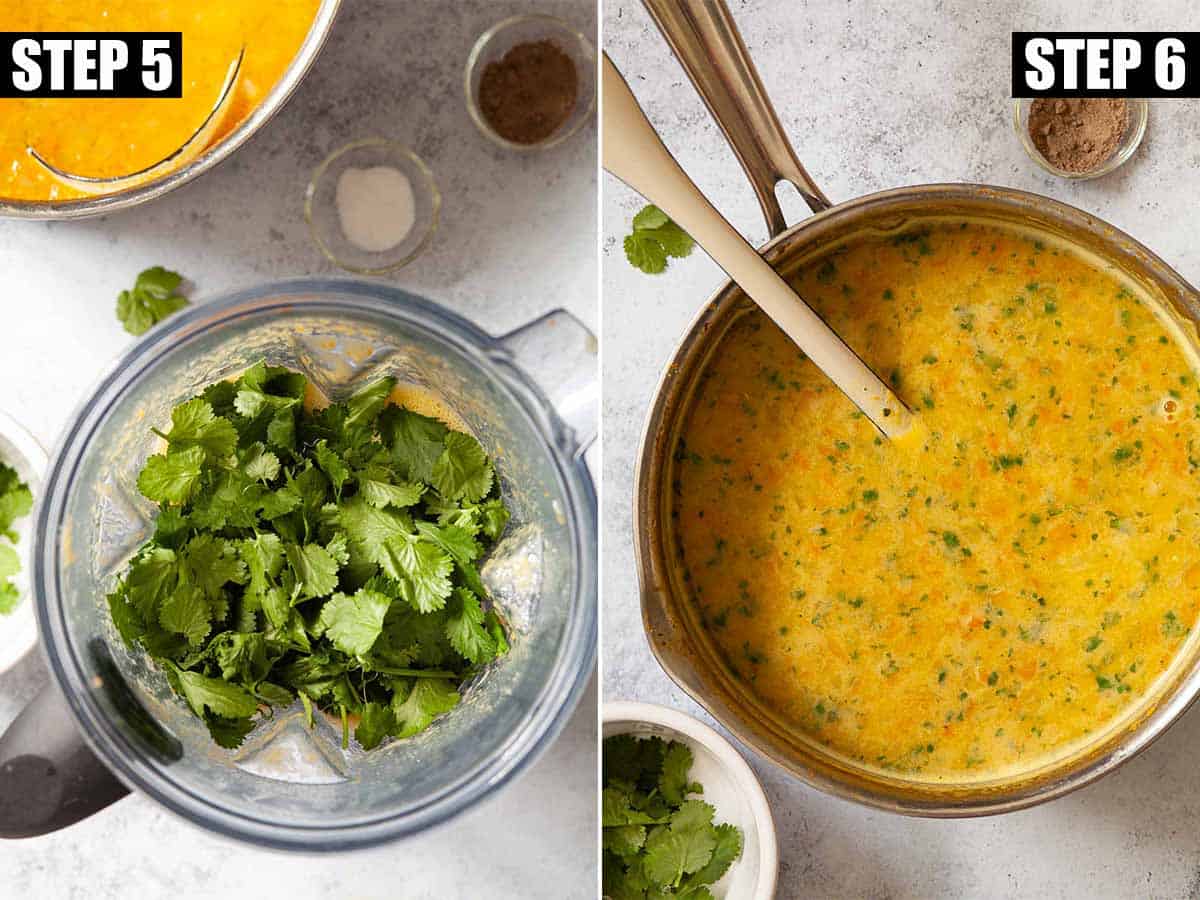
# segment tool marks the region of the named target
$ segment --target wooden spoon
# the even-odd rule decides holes
[[[604,53],[602,91],[603,167],[671,216],[741,288],[887,437],[893,440],[908,431],[914,417],[889,388],[793,290],[705,198],[665,147],[610,58]]]

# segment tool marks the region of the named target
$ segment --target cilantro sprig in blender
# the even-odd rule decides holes
[[[418,733],[458,703],[461,683],[509,648],[503,625],[491,608],[475,563],[498,538],[508,521],[491,462],[475,438],[388,401],[396,382],[384,377],[340,403],[313,410],[306,402],[308,380],[298,372],[259,363],[235,381],[220,381],[173,410],[165,451],[149,458],[138,479],[138,489],[160,507],[154,535],[136,554],[108,600],[114,622],[125,641],[143,645],[220,746],[237,747],[255,724],[255,716],[300,698],[311,719],[314,708],[339,716],[347,747],[351,728],[363,749]]]

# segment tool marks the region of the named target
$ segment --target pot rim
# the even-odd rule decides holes
[[[218,833],[277,849],[326,852],[369,846],[426,830],[471,807],[506,784],[535,761],[562,731],[590,678],[596,654],[597,612],[596,493],[582,454],[572,454],[569,433],[538,387],[513,365],[501,342],[455,312],[395,287],[346,278],[277,280],[192,306],[152,328],[112,364],[76,410],[52,454],[34,524],[32,588],[44,659],[92,751],[125,785],[148,794],[171,811]],[[298,826],[236,813],[167,777],[147,762],[148,752],[113,724],[86,688],[87,678],[69,639],[59,584],[60,527],[65,509],[66,488],[73,480],[84,450],[113,405],[169,348],[237,318],[296,307],[360,309],[406,321],[473,357],[515,402],[541,438],[564,491],[577,568],[571,592],[575,607],[558,648],[552,675],[530,704],[522,722],[499,751],[420,804],[399,815],[379,815],[333,828]]]
[[[1026,808],[1064,795],[1099,779],[1148,747],[1190,707],[1200,693],[1200,653],[1152,708],[1119,734],[1108,732],[1095,756],[1067,756],[1009,790],[997,790],[984,783],[939,790],[938,786],[913,783],[918,798],[902,794],[892,782],[854,771],[857,781],[839,775],[850,767],[839,768],[825,760],[789,756],[758,736],[771,729],[757,720],[750,727],[744,714],[718,697],[699,671],[706,662],[695,649],[696,635],[670,607],[682,601],[673,593],[670,549],[664,547],[666,530],[661,523],[660,485],[676,419],[682,409],[681,394],[690,383],[698,354],[708,345],[711,332],[743,294],[728,280],[712,294],[695,316],[662,369],[644,424],[634,474],[633,531],[644,630],[652,653],[668,676],[736,738],[786,771],[825,793],[886,811],[922,817],[952,818],[996,814]],[[1131,236],[1094,215],[1065,203],[1018,189],[974,183],[941,183],[894,188],[864,195],[822,211],[783,231],[758,249],[776,268],[808,243],[858,220],[867,226],[871,216],[916,203],[945,205],[957,201],[981,205],[1010,221],[1035,214],[1044,222],[1087,234],[1160,289],[1175,308],[1190,307],[1192,321],[1200,321],[1200,308],[1195,289],[1163,260]],[[707,667],[707,679],[725,678]]]

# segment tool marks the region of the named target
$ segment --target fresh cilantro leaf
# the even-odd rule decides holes
[[[205,597],[214,603],[219,598],[225,585],[230,582],[241,584],[246,581],[246,566],[237,553],[237,548],[231,541],[208,534],[200,534],[189,541],[184,550],[184,559],[191,581],[201,589]]]
[[[444,439],[449,432],[445,425],[435,419],[407,410],[391,407],[381,417],[381,427],[386,440],[391,445],[393,458],[405,478],[416,481],[431,482],[433,467],[442,455]]]
[[[641,740],[631,735],[619,735],[605,739],[603,746],[603,770],[605,783],[616,780],[627,780],[644,793],[649,793],[658,787],[668,743],[656,736]]]
[[[20,570],[20,559],[16,550],[8,543],[0,542],[0,614],[10,614],[16,606],[20,598],[20,592],[11,580]]]
[[[273,446],[287,450],[294,450],[296,446],[296,440],[295,413],[291,407],[277,410],[272,417],[266,432],[267,442]]]
[[[188,305],[188,300],[176,292],[182,281],[181,276],[160,266],[155,266],[138,274],[133,289],[120,292],[117,302],[117,317],[127,332],[133,335],[140,335],[161,320]]]
[[[385,704],[370,702],[364,706],[359,723],[355,730],[355,738],[366,751],[375,748],[390,734],[396,729],[396,723],[391,707]]]
[[[11,613],[19,603],[21,592],[11,580],[20,572],[20,558],[15,547],[18,536],[13,527],[16,520],[29,514],[32,507],[32,494],[27,484],[23,482],[15,469],[0,461],[0,615]]]
[[[692,751],[687,745],[679,742],[673,742],[668,748],[664,757],[660,788],[662,795],[667,802],[677,806],[683,803],[688,793],[695,793],[701,790],[700,785],[688,782],[687,777],[693,763]]]
[[[274,480],[278,477],[281,467],[279,458],[276,454],[266,449],[262,443],[255,443],[244,454],[242,460],[243,472],[249,479],[266,483]]]
[[[430,480],[441,495],[450,499],[474,502],[486,496],[491,491],[493,476],[492,467],[480,444],[472,436],[459,432],[448,432],[443,442],[444,449],[433,467]]]
[[[421,613],[431,613],[442,609],[451,591],[450,573],[452,566],[451,558],[436,546],[416,539],[406,534],[401,534],[387,541],[384,546],[384,557],[381,563],[383,570],[401,585],[402,593],[405,600]]]
[[[318,625],[318,630],[327,635],[335,647],[351,656],[362,656],[368,653],[382,631],[384,619],[392,602],[390,598],[380,593],[363,589],[352,595],[336,594],[322,607]]]
[[[369,504],[361,496],[342,503],[337,509],[337,520],[350,542],[352,550],[371,562],[382,565],[385,557],[384,548],[388,541],[409,533],[410,520],[402,513],[388,509],[379,509]]]
[[[509,652],[510,647],[503,624],[493,608],[485,614],[484,626],[496,645],[496,657],[505,655]]]
[[[669,217],[663,211],[653,204],[648,204],[636,213],[632,221],[634,231],[652,231],[665,225],[671,221]]]
[[[195,398],[176,407],[172,412],[172,428],[164,437],[173,448],[202,447],[211,459],[220,460],[230,457],[236,448],[238,436],[233,424],[226,419],[216,416],[210,403],[202,398]]]
[[[249,717],[241,718],[228,718],[217,715],[210,714],[203,717],[215,744],[227,749],[236,749],[242,742],[246,736],[254,727],[253,719]]]
[[[645,843],[647,831],[644,825],[626,825],[611,827],[603,829],[603,849],[623,857],[634,857],[641,850]]]
[[[417,678],[410,691],[401,702],[399,690],[393,701],[393,710],[398,728],[395,736],[403,738],[411,736],[425,729],[437,716],[450,711],[459,703],[460,697],[457,689],[451,681],[441,678]]]
[[[388,398],[396,385],[396,379],[389,376],[377,380],[353,394],[346,402],[348,413],[346,420],[346,428],[358,428],[374,424],[387,403]]]
[[[487,592],[473,561],[482,553],[481,547],[468,530],[453,525],[437,526],[425,521],[416,521],[416,526],[420,535],[449,554],[456,564],[457,570],[464,584],[478,596],[486,596]]]
[[[471,563],[481,555],[482,548],[469,531],[452,525],[437,526],[425,521],[417,521],[415,525],[420,535],[446,552],[456,561],[463,563]]]
[[[297,584],[297,596],[300,601],[325,596],[333,592],[338,584],[338,565],[326,548],[316,544],[298,545],[290,544],[285,546],[285,553],[288,563],[295,575]]]
[[[283,544],[278,535],[270,533],[257,533],[252,537],[242,539],[237,544],[237,552],[245,565],[249,578],[246,595],[260,605],[266,592],[276,585],[276,580],[282,568],[284,560]]]
[[[627,261],[634,267],[647,274],[660,274],[667,269],[667,256],[666,251],[662,244],[651,235],[635,232],[624,237],[623,246]]]
[[[274,491],[262,495],[259,500],[259,511],[264,519],[270,520],[278,518],[296,510],[302,504],[302,497],[294,484],[289,483]]]
[[[340,500],[342,488],[350,477],[350,471],[346,464],[338,454],[330,448],[325,440],[321,440],[315,445],[314,454],[317,463],[332,483],[335,494]]]
[[[671,824],[673,828],[686,829],[697,828],[711,824],[716,811],[711,805],[699,800],[692,799],[683,801],[672,815]]]
[[[188,519],[190,524],[198,528],[218,531],[226,527],[251,528],[255,526],[262,499],[266,493],[265,489],[243,473],[234,469],[222,470],[208,481],[207,489],[200,492],[194,501]]]
[[[159,614],[159,621],[163,628],[170,632],[183,635],[191,645],[198,646],[209,634],[212,615],[212,606],[199,587],[187,579],[179,579],[163,601]]]
[[[270,670],[273,652],[265,635],[255,632],[245,633],[225,632],[212,639],[207,650],[220,669],[222,678],[228,681],[239,680],[245,683],[256,685],[255,693],[262,695],[264,687],[259,684]],[[281,691],[287,695],[284,702],[290,700],[290,692],[276,686],[267,686],[269,694]]]
[[[258,701],[247,691],[236,685],[221,679],[207,677],[199,673],[185,670],[173,665],[173,670],[185,698],[196,714],[203,717],[206,709],[216,715],[232,719],[246,718],[254,715],[258,708]]]
[[[129,600],[123,587],[109,593],[107,598],[112,621],[118,633],[126,644],[130,646],[142,638],[145,632],[145,624],[141,615]]]
[[[635,215],[632,224],[632,233],[624,239],[623,247],[628,261],[636,268],[648,274],[659,274],[666,270],[669,257],[680,258],[689,256],[694,247],[694,240],[656,206],[648,205]]]
[[[205,450],[197,445],[183,450],[173,450],[164,455],[156,455],[149,457],[136,482],[141,493],[149,499],[161,503],[182,504],[190,500],[199,485]]]
[[[157,299],[165,299],[176,293],[182,281],[182,276],[161,266],[155,266],[140,272],[135,281],[134,291]]]
[[[16,470],[0,461],[0,533],[15,543],[18,538],[12,528],[15,521],[29,514],[32,508],[33,499],[31,490],[20,478]]]
[[[716,883],[742,853],[743,841],[740,829],[730,824],[720,824],[715,826],[716,843],[710,860],[684,882],[684,888]]]
[[[302,400],[306,395],[309,380],[302,373],[280,366],[269,365],[264,361],[260,361],[244,371],[238,380],[241,386],[265,393],[281,399]]]
[[[605,787],[602,792],[602,823],[605,828],[636,824],[660,824],[660,820],[633,807],[634,798],[629,791],[616,787]]]
[[[341,532],[336,532],[325,546],[325,550],[339,567],[348,567],[350,560],[347,537]]]
[[[374,471],[359,473],[358,482],[360,494],[366,502],[377,508],[391,506],[399,508],[410,507],[418,503],[424,493],[424,486],[418,482],[401,482],[397,484],[391,483],[379,473]]]
[[[447,611],[448,615],[446,628],[448,638],[452,646],[464,657],[473,663],[478,665],[493,659],[497,652],[496,644],[483,626],[485,616],[478,599],[472,592],[458,587],[453,592]]]
[[[484,502],[479,508],[481,519],[481,529],[485,537],[493,541],[497,541],[507,525],[510,518],[510,513],[501,500],[494,498]]]
[[[690,236],[672,221],[652,231],[654,238],[660,243],[668,257],[677,258],[683,258],[689,255],[694,247],[694,243]]]
[[[682,875],[698,871],[711,859],[716,843],[711,825],[681,828],[673,822],[670,827],[653,829],[646,841],[644,865],[646,875],[652,883],[664,886],[678,886]]]

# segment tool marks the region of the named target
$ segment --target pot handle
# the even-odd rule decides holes
[[[772,238],[788,229],[775,190],[780,181],[788,181],[798,190],[814,214],[830,207],[831,203],[803,167],[792,148],[724,0],[642,0],[733,149],[752,184]]]
[[[572,445],[569,449],[574,457],[580,458],[596,438],[598,432],[599,392],[598,342],[591,331],[575,316],[563,309],[556,309],[499,338],[498,342],[520,369],[530,376],[547,397],[559,417],[571,430]]]
[[[65,700],[54,685],[48,683],[21,712],[0,738],[0,839],[36,837],[72,825],[124,797],[129,791],[92,753],[83,740]]]

